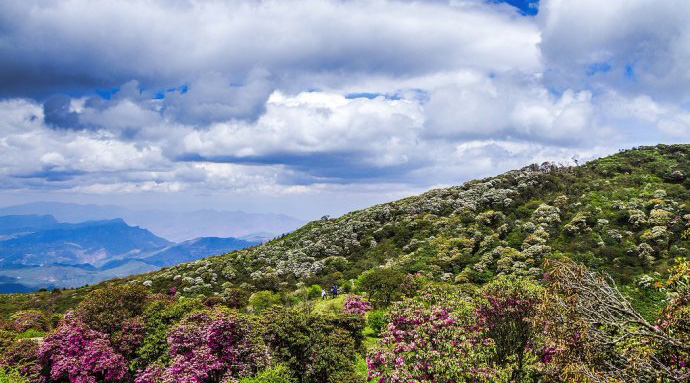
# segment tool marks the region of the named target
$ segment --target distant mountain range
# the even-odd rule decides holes
[[[252,240],[232,238],[204,237],[174,243],[158,236],[146,229],[128,225],[122,218],[75,223],[59,222],[53,215],[9,215],[0,217],[0,293],[33,291],[39,288],[72,287],[96,283],[102,280],[147,272],[174,265],[257,245],[264,241],[258,236]]]
[[[0,216],[15,215],[51,215],[60,222],[75,223],[90,221],[110,220],[120,218],[129,224],[145,228],[158,236],[174,242],[179,242],[201,237],[231,237],[243,239],[266,240],[294,230],[307,222],[286,215],[249,213],[238,211],[201,210],[186,212],[176,212],[157,210],[138,210],[112,205],[86,205],[70,203],[50,202],[37,202],[0,208]]]

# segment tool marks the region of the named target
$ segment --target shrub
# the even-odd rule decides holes
[[[89,328],[79,319],[68,317],[41,345],[38,353],[39,359],[49,372],[49,378],[55,381],[61,381],[66,380],[74,383],[123,382],[128,376],[127,364],[124,357],[116,352],[111,345],[107,335]]]
[[[16,333],[10,331],[0,330],[0,355],[3,355],[2,354],[6,348],[10,346],[14,342],[17,337]]]
[[[541,289],[539,285],[526,279],[502,276],[495,279],[484,287],[481,292],[482,296],[480,301],[477,305],[476,312],[478,324],[482,329],[482,337],[492,339],[494,343],[494,354],[495,362],[499,365],[505,365],[510,360],[515,359],[515,367],[511,375],[513,380],[522,381],[525,355],[532,347],[535,330],[530,320],[535,314],[536,308],[540,301]]]
[[[381,310],[375,310],[368,313],[367,318],[367,325],[373,330],[374,334],[378,337],[387,325],[388,323],[387,317],[385,311]]]
[[[238,288],[229,288],[225,290],[224,295],[226,299],[226,305],[231,308],[240,309],[246,307],[249,303],[249,299],[251,295],[248,291]]]
[[[297,381],[292,375],[290,369],[284,365],[279,364],[275,366],[267,369],[260,372],[254,376],[241,379],[239,383],[296,383]]]
[[[24,377],[15,369],[4,368],[0,368],[0,383],[30,383],[28,379]]]
[[[32,340],[18,340],[7,348],[0,358],[0,367],[7,367],[11,368],[30,382],[35,382],[40,380],[41,365],[38,360],[37,356],[39,347],[38,343]]]
[[[290,309],[281,307],[269,310],[262,319],[265,327],[265,339],[275,360],[284,363],[302,383],[338,382],[336,378],[341,379],[345,376],[351,376],[355,374],[354,364],[357,348],[361,347],[363,318],[356,316],[327,316],[315,314],[294,308]]]
[[[314,284],[307,289],[307,299],[316,299],[321,297],[322,288],[319,284]]]
[[[128,285],[111,285],[95,290],[88,294],[78,307],[76,312],[83,322],[93,329],[106,334],[111,334],[120,329],[123,322],[128,319],[141,315],[148,303],[148,292],[146,288],[140,285],[126,284]]]
[[[249,320],[237,313],[227,309],[215,308],[211,310],[204,310],[193,312],[184,318],[170,330],[167,339],[170,361],[169,365],[155,364],[150,366],[136,378],[135,383],[169,383],[184,382],[213,383],[227,381],[252,375],[266,366],[268,359],[267,351]]]
[[[140,347],[136,351],[136,358],[132,361],[131,365],[134,370],[138,370],[143,369],[156,362],[165,363],[169,362],[168,351],[167,337],[169,329],[186,315],[202,307],[202,303],[197,299],[187,299],[177,302],[154,301],[145,310],[143,316],[143,320],[146,326],[145,335]]]
[[[50,320],[43,311],[35,310],[27,310],[14,313],[10,318],[13,323],[12,325],[14,330],[18,333],[22,333],[28,330],[34,330],[44,332],[50,330]]]
[[[364,301],[362,297],[354,295],[349,295],[351,296],[347,296],[344,306],[344,313],[364,316],[367,312],[371,310],[371,305],[368,301]]]
[[[272,306],[279,304],[281,300],[281,298],[279,294],[268,291],[261,291],[253,294],[249,299],[249,303],[253,308],[257,312],[261,312]]]
[[[369,293],[370,300],[377,308],[389,306],[391,302],[398,300],[402,296],[401,287],[407,281],[405,274],[395,269],[389,268],[376,268],[361,275],[359,279],[359,285],[361,289]]]

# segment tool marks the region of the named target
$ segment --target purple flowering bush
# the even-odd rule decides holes
[[[251,323],[239,314],[226,309],[215,308],[213,309],[193,312],[183,319],[169,331],[167,338],[170,362],[166,365],[158,364],[151,365],[138,375],[134,382],[142,383],[219,383],[251,375],[268,365],[268,353]]]
[[[363,316],[369,311],[371,311],[372,307],[370,303],[366,301],[365,302],[361,296],[353,295],[347,296],[344,305],[344,309],[345,313]]]
[[[522,334],[530,326],[527,320],[538,296],[533,294],[533,283],[522,280],[500,278],[485,287],[476,299],[466,298],[457,290],[431,286],[414,299],[408,299],[395,305],[390,313],[391,320],[377,349],[369,354],[367,360],[370,380],[382,383],[430,382],[441,383],[474,382],[503,382],[522,381],[528,363],[531,367],[536,358],[526,356],[533,334],[529,330],[524,338]]]
[[[68,381],[72,383],[123,382],[129,377],[126,359],[113,348],[107,335],[89,328],[78,318],[68,315],[58,328],[44,340],[38,351],[38,358],[48,371],[47,376],[49,382],[59,382]]]

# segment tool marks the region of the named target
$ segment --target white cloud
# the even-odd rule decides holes
[[[309,205],[309,198],[326,195],[380,202],[380,196],[397,197],[433,186],[449,185],[538,162],[593,158],[629,146],[676,140],[690,134],[689,91],[690,28],[686,22],[690,7],[683,2],[543,0],[538,18],[520,17],[514,9],[479,1],[422,1],[364,0],[139,1],[70,0],[56,3],[26,1],[0,5],[0,79],[6,100],[0,102],[0,186],[7,190],[46,190],[83,195],[151,194],[189,196],[230,195],[237,198],[280,198]],[[93,89],[120,88],[109,101],[92,95]],[[75,97],[42,97],[61,91],[75,91]]]

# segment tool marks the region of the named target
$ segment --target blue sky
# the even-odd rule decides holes
[[[118,204],[186,210],[208,208],[287,213],[306,219],[339,214],[362,207],[544,161],[567,162],[594,158],[636,145],[687,141],[690,131],[690,43],[690,3],[685,1],[599,0],[274,0],[144,1],[68,0],[52,2],[28,0],[3,2],[0,11],[0,205],[42,200]]]

